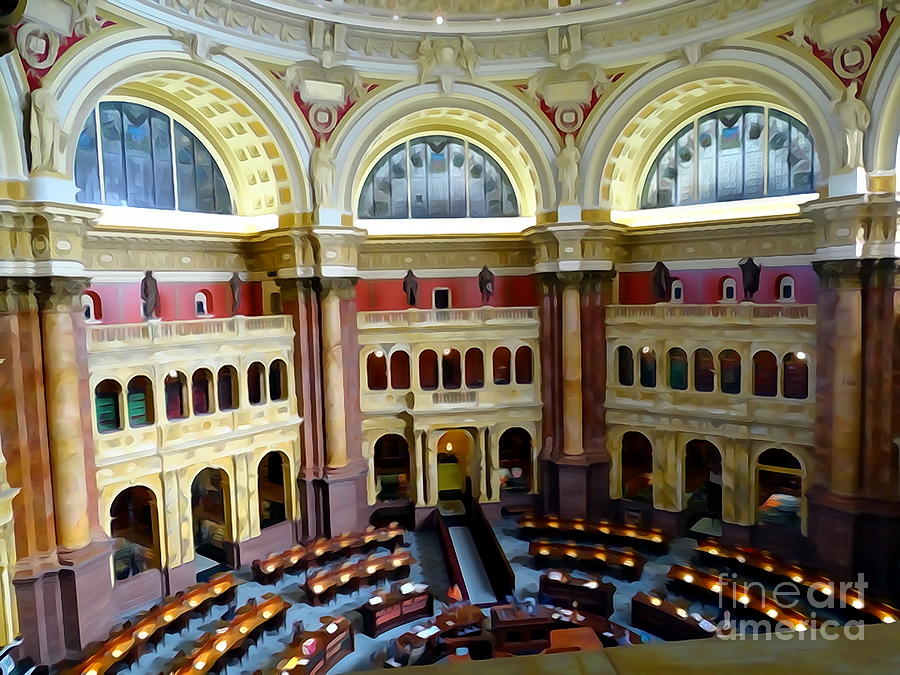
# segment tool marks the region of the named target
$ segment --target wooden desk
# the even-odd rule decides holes
[[[553,605],[571,608],[575,607],[594,614],[608,618],[614,610],[614,597],[616,590],[615,585],[603,581],[598,577],[586,575],[582,578],[576,577],[558,569],[550,569],[542,573],[539,584],[539,591],[542,596],[546,596]]]
[[[545,565],[552,561],[563,562],[574,567],[584,569],[599,569],[615,573],[628,580],[634,581],[640,578],[642,569],[645,562],[644,557],[634,551],[609,549],[601,546],[589,545],[578,545],[573,543],[559,544],[550,542],[546,540],[537,540],[531,542],[528,549],[529,555],[534,556],[537,565]]]
[[[716,626],[698,615],[689,614],[687,610],[661,598],[639,592],[632,598],[631,607],[631,624],[636,627],[645,630],[655,636],[668,641],[675,641],[716,637]]]
[[[378,592],[357,610],[363,618],[362,633],[373,638],[400,625],[425,617],[430,617],[433,613],[433,598],[426,585],[414,585],[410,583],[394,584],[390,592]]]
[[[284,652],[280,655],[276,670],[281,675],[286,673],[290,675],[323,675],[339,661],[354,651],[354,637],[351,623],[345,617],[322,617],[320,621],[322,625],[317,631],[304,631],[302,623],[298,623],[292,640]]]
[[[304,586],[309,602],[314,605],[320,605],[330,601],[337,593],[352,592],[363,586],[373,585],[385,580],[395,581],[408,578],[411,564],[416,561],[407,550],[398,550],[393,553],[380,556],[372,556],[357,563],[348,563],[335,570],[325,570],[309,576]]]
[[[661,530],[643,530],[632,527],[616,525],[606,520],[590,521],[583,519],[567,519],[552,515],[543,517],[533,516],[524,516],[517,521],[522,538],[532,539],[536,536],[573,539],[579,541],[602,541],[619,546],[635,546],[657,554],[664,554],[668,551],[669,539]]]
[[[453,652],[457,647],[468,646],[472,642],[486,640],[484,626],[486,618],[479,608],[466,603],[444,612],[427,624],[421,631],[404,633],[394,641],[394,649],[399,659],[405,661],[398,665],[425,665],[433,663]]]

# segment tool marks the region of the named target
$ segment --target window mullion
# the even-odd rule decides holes
[[[100,193],[100,204],[106,204],[105,175],[103,163],[103,154],[101,144],[102,140],[100,131],[101,127],[100,122],[100,110],[98,103],[94,110],[94,120],[98,169],[98,173]]]
[[[172,172],[173,188],[174,206],[175,210],[180,210],[179,195],[177,175],[177,165],[174,119],[170,116],[168,117],[169,127],[169,145],[172,162]]]

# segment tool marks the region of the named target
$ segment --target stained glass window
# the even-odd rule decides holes
[[[79,137],[75,156],[75,182],[78,189],[76,197],[78,202],[226,214],[232,213],[232,204],[224,176],[206,147],[186,128],[163,113],[139,104],[120,102],[102,102],[88,118]]]
[[[817,161],[810,130],[798,120],[783,112],[759,106],[742,106],[722,109],[699,117],[683,128],[664,146],[650,167],[642,193],[641,208],[651,208],[813,192]]]
[[[384,218],[457,218],[506,217],[519,215],[517,199],[511,182],[497,162],[480,148],[463,140],[445,136],[428,136],[411,140],[394,148],[381,159],[370,172],[364,183],[359,197],[358,214],[361,219]]]

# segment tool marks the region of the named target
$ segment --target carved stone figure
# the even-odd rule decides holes
[[[745,299],[752,300],[755,293],[758,291],[760,282],[760,274],[761,266],[754,261],[752,257],[740,259],[738,267],[741,269],[744,294]]]
[[[864,166],[863,149],[865,132],[871,121],[869,110],[863,101],[858,98],[858,84],[855,80],[845,90],[842,97],[835,105],[836,113],[845,133],[846,151],[845,168],[853,169]]]
[[[97,16],[96,0],[73,0],[71,3],[73,8],[72,31],[75,34],[83,37],[89,35],[102,27],[102,22]]]
[[[579,175],[579,162],[582,154],[575,144],[573,134],[568,134],[565,139],[565,143],[557,158],[557,164],[560,187],[560,204],[577,204],[577,198]]]
[[[494,292],[495,284],[495,275],[485,264],[479,273],[478,278],[478,283],[481,294],[483,304],[488,305]]]
[[[809,47],[809,43],[805,40],[810,35],[812,28],[812,17],[806,13],[796,18],[791,34],[787,38],[791,43],[798,47],[803,48]]]
[[[419,83],[424,85],[436,63],[435,49],[431,38],[426,35],[419,44],[415,60],[419,68]]]
[[[230,287],[232,295],[232,315],[237,315],[240,303],[242,284],[239,273],[235,272],[230,279]]]
[[[469,38],[463,35],[460,39],[460,48],[459,57],[460,65],[466,72],[470,79],[475,79],[475,68],[478,58],[478,54],[476,48]]]
[[[145,320],[158,319],[159,301],[159,295],[158,284],[151,271],[146,271],[141,283],[140,289],[142,305],[142,312]]]
[[[32,171],[42,170],[57,173],[64,173],[64,157],[62,153],[63,147],[59,120],[55,110],[55,100],[52,93],[40,87],[31,93],[31,118],[30,122],[31,144],[31,161]]]
[[[668,268],[662,261],[658,261],[655,265],[652,271],[652,288],[655,299],[660,302],[668,299],[673,280]]]
[[[331,205],[332,190],[336,172],[333,152],[329,144],[324,143],[315,148],[311,157],[311,172],[316,202],[317,207],[327,207]]]
[[[403,280],[402,285],[403,290],[407,297],[407,302],[409,306],[415,306],[417,301],[418,284],[418,280],[411,269],[409,269]]]

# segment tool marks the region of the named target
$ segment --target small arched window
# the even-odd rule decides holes
[[[250,405],[259,405],[264,402],[265,392],[265,385],[264,381],[265,375],[265,368],[260,362],[255,362],[250,365],[247,372],[248,384],[248,397]]]
[[[510,383],[511,357],[511,351],[506,347],[501,346],[495,349],[493,353],[493,376],[494,384],[505,385]]]
[[[640,381],[640,385],[644,387],[656,387],[656,364],[655,353],[652,348],[645,346],[641,350],[639,359]]]
[[[688,363],[687,356],[684,350],[680,348],[673,348],[668,351],[669,373],[669,388],[677,390],[686,390],[688,386]]]
[[[212,394],[213,390],[212,375],[210,371],[204,368],[194,372],[192,378],[192,402],[193,414],[198,415],[212,413],[214,407]]]
[[[82,294],[81,299],[85,321],[90,323],[99,322],[102,318],[102,304],[99,295],[92,291],[86,291]]]
[[[224,366],[218,370],[218,380],[217,384],[218,402],[219,410],[232,410],[237,408],[239,399],[237,370],[232,366]]]
[[[793,278],[789,275],[784,275],[778,279],[778,289],[777,297],[779,302],[795,302],[795,283]]]
[[[735,279],[731,277],[725,277],[721,283],[721,293],[720,297],[722,302],[728,303],[735,302],[737,296]]]
[[[784,398],[805,399],[808,397],[808,381],[809,379],[807,357],[806,352],[798,351],[799,352],[786,354],[783,359],[783,369],[782,382],[783,394]]]
[[[117,431],[122,429],[121,406],[121,386],[116,380],[106,379],[97,384],[95,388],[95,407],[97,430],[102,433]]]
[[[723,393],[732,394],[739,394],[741,390],[741,360],[740,356],[736,351],[728,349],[723,351],[719,355],[720,379],[720,388]]]
[[[482,388],[484,385],[484,358],[482,350],[478,348],[469,348],[465,354],[465,379],[467,388]]]
[[[152,384],[149,378],[142,376],[137,376],[130,380],[127,387],[127,408],[130,427],[136,428],[150,425],[154,423],[154,405],[152,391]]]
[[[778,381],[778,364],[776,356],[772,353],[764,350],[754,354],[753,359],[753,394],[756,396],[762,396],[773,397],[777,395]]]
[[[701,348],[696,350],[693,355],[694,363],[694,376],[695,390],[703,392],[712,392],[714,388],[715,370],[715,366],[713,357],[709,350]]]
[[[419,358],[419,379],[420,387],[424,390],[435,390],[438,386],[438,364],[437,355],[434,351],[429,349],[420,353]]]
[[[195,314],[199,317],[205,317],[210,315],[212,306],[211,303],[211,294],[206,290],[200,290],[195,294],[194,299]]]
[[[88,118],[77,141],[74,171],[78,202],[224,214],[232,214],[232,204],[224,177],[215,160],[207,149],[186,127],[160,112],[136,103],[118,102],[101,102]]]
[[[172,420],[185,419],[187,416],[186,394],[187,386],[186,376],[182,373],[177,371],[170,371],[164,381],[164,392],[165,398],[167,419]]]
[[[677,304],[684,303],[684,289],[683,282],[679,279],[673,279],[671,287],[671,302]]]
[[[807,193],[814,190],[817,161],[812,138],[807,127],[797,119],[780,111],[760,106],[746,106],[725,108],[702,116],[690,122],[665,145],[652,164],[643,188],[641,208],[651,208]]]
[[[520,346],[515,353],[515,379],[517,384],[531,384],[533,377],[533,366],[532,349],[528,346]]]
[[[458,350],[450,348],[445,348],[442,353],[441,366],[443,387],[446,389],[459,389],[461,385],[462,379],[461,358]]]
[[[403,350],[397,350],[392,353],[390,359],[390,385],[392,389],[399,390],[408,390],[410,387],[410,363],[409,354]]]
[[[478,146],[461,139],[444,136],[426,136],[409,141],[392,148],[372,169],[364,182],[358,204],[358,216],[362,219],[374,219],[496,217],[519,216],[517,198],[511,182],[496,160]]]
[[[284,361],[280,359],[277,359],[269,365],[269,399],[272,401],[282,401],[287,399],[288,393],[288,386],[287,367]]]
[[[387,362],[384,351],[379,349],[368,354],[366,358],[366,365],[367,387],[370,391],[377,391],[387,389],[388,380],[387,369]]]
[[[634,383],[634,362],[632,350],[626,346],[619,346],[616,351],[617,363],[618,384],[625,386],[632,386]]]

